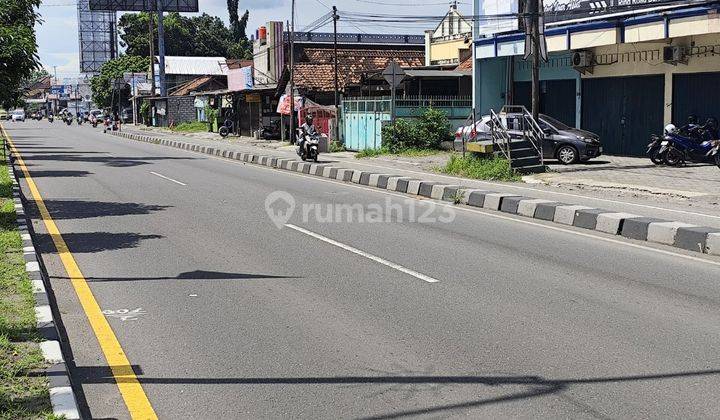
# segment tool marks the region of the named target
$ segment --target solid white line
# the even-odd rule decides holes
[[[295,225],[289,224],[285,224],[285,226],[330,244],[346,250],[402,272],[409,275],[430,283],[435,283],[440,281],[436,279],[410,269],[398,264],[389,261],[353,247],[334,240]]]
[[[158,173],[151,171],[150,172],[150,173],[159,177],[170,181],[183,186],[187,186],[188,185],[184,183],[174,179],[168,177]]]

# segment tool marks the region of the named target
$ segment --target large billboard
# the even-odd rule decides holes
[[[558,22],[579,19],[596,17],[600,18],[608,14],[634,11],[641,13],[650,9],[661,7],[674,7],[691,4],[695,2],[686,0],[552,0],[544,0],[545,23]],[[523,0],[478,0],[478,35],[489,35],[498,33],[515,31],[519,29],[519,19],[516,14],[522,9]]]
[[[90,4],[90,10],[105,11],[157,11],[157,0],[89,0]],[[198,0],[161,0],[164,12],[199,12]]]

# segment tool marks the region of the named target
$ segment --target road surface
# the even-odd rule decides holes
[[[153,413],[162,418],[475,418],[538,417],[557,418],[716,417],[720,415],[720,260],[507,215],[406,198],[395,194],[113,137],[91,128],[30,121],[6,126],[49,213],[43,222],[39,204],[33,223],[71,349],[73,379],[82,394],[82,411],[94,418],[139,418]],[[108,366],[107,349],[121,351],[131,366]],[[96,335],[105,320],[95,317],[90,300],[95,300],[110,326],[110,335]],[[60,236],[68,248],[61,259],[55,247]],[[67,272],[69,254],[82,275]],[[57,227],[57,235],[48,235],[48,219]],[[289,219],[268,217],[266,206],[275,215],[289,214]],[[89,285],[90,296],[76,292]],[[29,196],[27,178],[20,183]]]

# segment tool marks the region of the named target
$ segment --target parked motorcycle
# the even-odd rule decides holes
[[[663,158],[666,164],[672,166],[678,166],[688,161],[695,162],[708,162],[708,153],[711,151],[715,136],[713,127],[707,124],[702,126],[695,126],[688,130],[671,130],[675,126],[669,125],[661,145],[661,150],[657,153],[664,153]]]
[[[83,121],[83,117],[81,116],[77,116],[76,119],[78,125],[82,125]]]
[[[233,122],[230,118],[226,118],[223,123],[222,126],[220,126],[218,131],[220,135],[224,138],[228,136],[233,130],[234,123]]]
[[[268,125],[264,125],[260,130],[260,138],[267,140],[279,139],[281,136],[280,129],[280,125],[279,121],[275,121]]]
[[[663,148],[664,141],[666,147],[669,143],[665,142],[664,137],[653,134],[651,137],[651,142],[647,145],[647,149],[646,153],[650,159],[655,165],[659,165],[664,163],[664,156],[667,151],[667,147]],[[661,149],[663,150],[661,153]]]
[[[316,134],[312,135],[305,133],[302,129],[298,129],[297,132],[296,143],[298,146],[295,151],[303,161],[309,160],[318,161],[319,151],[319,145],[320,135]]]
[[[72,124],[73,120],[72,116],[68,114],[64,114],[66,115],[63,115],[63,121],[69,126]]]
[[[51,123],[53,123],[54,119],[53,113],[52,115],[51,113],[48,117],[48,121]]]
[[[712,147],[707,156],[711,159],[715,161],[714,162],[719,169],[720,167],[720,140],[714,140],[712,143]]]

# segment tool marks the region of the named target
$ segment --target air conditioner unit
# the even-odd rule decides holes
[[[675,65],[679,63],[687,64],[687,57],[685,48],[678,46],[665,46],[663,49],[663,62]]]
[[[572,56],[572,66],[576,68],[587,68],[593,66],[593,53],[590,51],[575,51]]]

